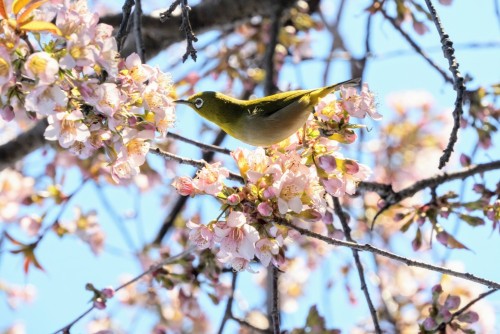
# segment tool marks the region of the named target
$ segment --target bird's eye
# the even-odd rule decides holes
[[[199,98],[196,98],[194,102],[194,104],[196,107],[196,108],[200,109],[203,105],[204,102],[203,99]]]

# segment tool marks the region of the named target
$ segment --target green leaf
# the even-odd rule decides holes
[[[464,221],[471,226],[475,227],[476,226],[484,225],[485,223],[483,219],[478,217],[462,214],[460,214],[460,218]]]

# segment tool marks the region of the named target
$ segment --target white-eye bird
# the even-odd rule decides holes
[[[228,134],[241,141],[256,146],[269,146],[279,142],[289,137],[304,125],[314,107],[320,99],[337,90],[341,86],[354,86],[359,85],[360,79],[356,78],[333,85],[315,89],[289,91],[251,100],[241,100],[233,98],[218,92],[207,91],[198,93],[191,96],[186,100],[175,100],[176,103],[188,105],[203,117],[217,125]]]

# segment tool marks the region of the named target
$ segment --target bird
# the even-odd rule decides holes
[[[304,125],[313,109],[320,99],[344,86],[358,86],[361,78],[355,78],[332,85],[314,89],[289,91],[251,100],[241,100],[226,95],[219,92],[207,91],[197,93],[184,100],[175,100],[174,103],[187,105],[196,111],[202,117],[214,123],[231,136],[245,143],[255,146],[267,147],[277,143],[289,137]]]

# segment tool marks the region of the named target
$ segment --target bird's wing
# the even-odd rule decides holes
[[[299,90],[294,92],[289,92],[279,93],[262,99],[258,99],[246,101],[245,107],[249,114],[253,116],[266,117],[270,117],[281,110],[289,106],[293,105],[296,107],[304,108],[307,107],[308,101],[301,101],[306,95],[313,90]]]

